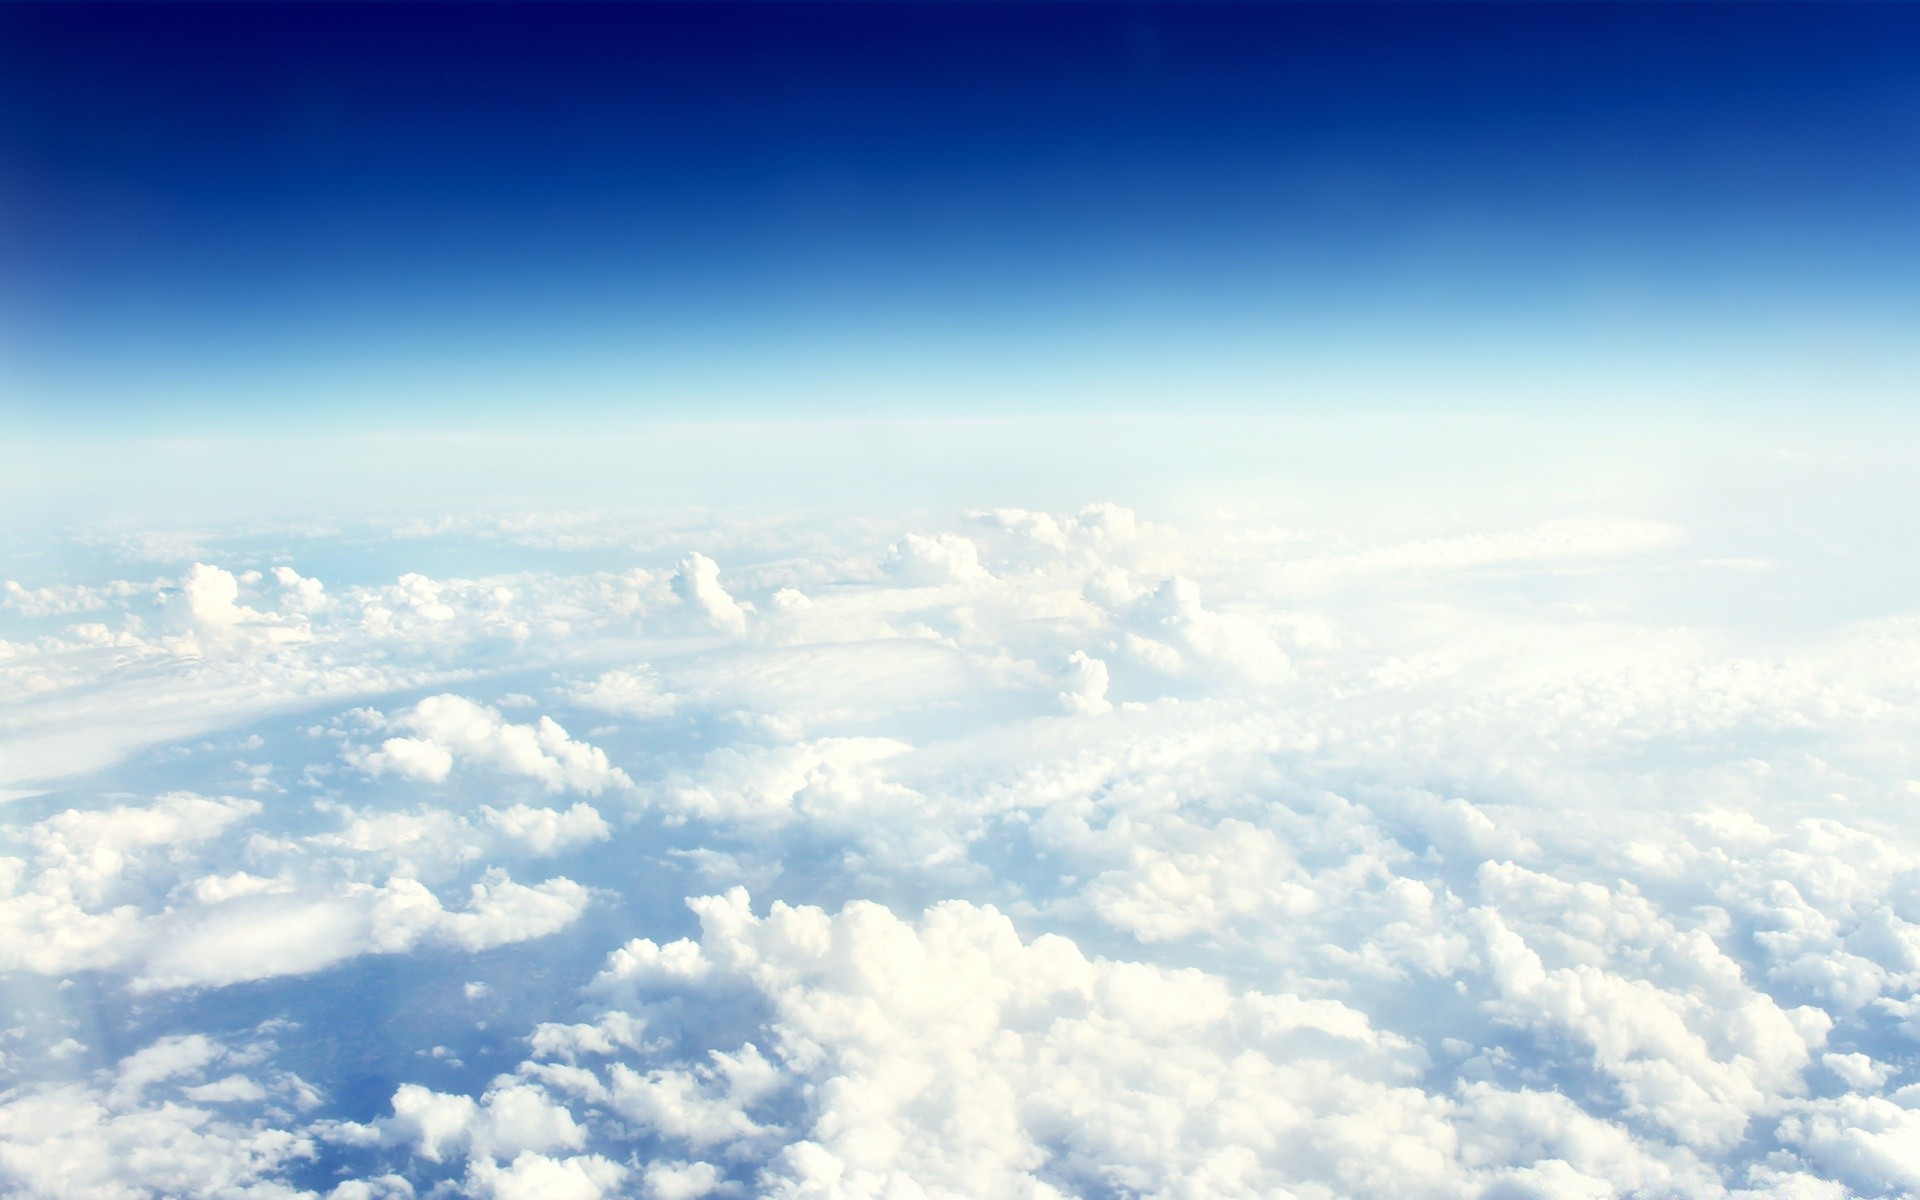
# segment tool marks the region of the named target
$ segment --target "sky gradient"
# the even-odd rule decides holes
[[[1898,5],[702,6],[7,6],[0,14],[0,237],[11,282],[0,301],[0,409],[21,429],[162,435],[314,427],[430,428],[679,419],[1108,411],[1800,406],[1900,403],[1920,378],[1910,340],[1920,268],[1920,9]]]

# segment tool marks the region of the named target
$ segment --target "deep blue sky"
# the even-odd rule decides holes
[[[1684,401],[1770,387],[1769,403],[1913,397],[1920,228],[1920,5],[1676,5],[422,5],[0,5],[1,410],[37,427],[95,423],[160,433],[282,421],[411,426],[578,417],[1170,406]]]

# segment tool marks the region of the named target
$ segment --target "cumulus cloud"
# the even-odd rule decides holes
[[[886,571],[903,582],[915,586],[929,586],[950,583],[971,583],[987,578],[987,573],[980,563],[977,547],[968,539],[957,534],[945,533],[930,536],[911,533],[890,548],[882,564]]]
[[[410,1083],[396,1090],[392,1100],[393,1115],[379,1124],[382,1137],[412,1144],[423,1157],[440,1162],[458,1149],[478,1158],[497,1157],[511,1160],[525,1153],[581,1148],[587,1135],[566,1107],[554,1102],[544,1090],[531,1084],[506,1081],[490,1089],[478,1103],[464,1095],[446,1095]]]
[[[352,860],[315,863],[316,853],[391,853],[394,839],[410,846],[420,840],[422,820],[390,817],[375,822],[351,814],[344,834],[327,832],[281,844],[254,836],[243,852],[285,860],[280,875],[200,873],[223,853],[220,845],[264,811],[256,801],[175,793],[146,806],[60,813],[27,827],[32,859],[0,859],[7,887],[0,899],[0,966],[53,976],[86,969],[125,972],[138,990],[210,986],[318,971],[359,954],[405,952],[435,942],[474,951],[548,935],[576,920],[590,900],[587,888],[561,876],[530,887],[492,869],[469,887],[465,907],[449,909],[419,880],[399,873],[378,884],[340,877]],[[488,814],[503,832],[541,854],[608,836],[605,824],[590,807],[580,804],[562,814],[523,806]]]
[[[631,787],[631,781],[623,770],[612,766],[603,750],[574,740],[551,717],[541,716],[533,726],[506,722],[498,711],[451,693],[426,698],[391,718],[391,723],[416,735],[385,739],[377,750],[350,750],[348,759],[371,775],[394,774],[424,782],[442,782],[448,777],[456,760],[535,779],[550,793],[571,790],[597,795],[611,787]]]
[[[1109,681],[1109,674],[1105,662],[1087,655],[1084,651],[1076,651],[1070,656],[1060,700],[1069,711],[1092,715],[1110,711],[1112,706],[1106,697]]]
[[[361,753],[353,761],[372,775],[394,774],[417,781],[437,783],[445,780],[453,769],[453,753],[446,747],[430,739],[398,737],[385,740],[378,750]]]
[[[522,843],[537,854],[552,854],[563,849],[605,839],[610,836],[610,828],[595,808],[583,803],[577,803],[565,811],[518,805],[502,810],[482,807],[486,822],[501,833]]]
[[[1871,1096],[1848,1095],[1801,1106],[1781,1123],[1779,1134],[1782,1141],[1839,1178],[1855,1184],[1868,1194],[1905,1194],[1920,1188],[1920,1096],[1907,1095],[1900,1101]]]
[[[274,613],[264,613],[239,603],[240,582],[230,571],[204,563],[196,563],[178,583],[178,590],[167,600],[168,612],[181,636],[178,646],[184,653],[213,654],[308,640],[311,635],[302,621],[284,620]]]
[[[648,1200],[697,1200],[721,1190],[725,1177],[717,1166],[704,1162],[683,1162],[657,1160],[648,1164],[644,1176],[644,1193]]]
[[[168,915],[144,957],[134,985],[148,990],[211,985],[314,972],[361,953],[404,953],[425,942],[443,942],[472,952],[548,935],[572,923],[586,907],[590,895],[581,885],[561,877],[528,887],[494,871],[472,886],[464,908],[449,909],[420,881],[397,877],[382,885],[351,885],[327,895],[293,894],[243,899]]]
[[[615,715],[638,718],[654,718],[671,714],[678,706],[679,698],[672,693],[663,690],[657,672],[644,667],[637,669],[617,669],[603,673],[589,684],[573,690],[572,699],[582,706]]]
[[[505,1168],[486,1160],[477,1162],[468,1173],[468,1190],[470,1194],[498,1200],[597,1200],[611,1193],[628,1173],[628,1169],[601,1156],[580,1156],[558,1159],[528,1151],[517,1156]]]
[[[677,814],[715,820],[784,822],[799,814],[842,820],[877,798],[906,796],[906,789],[883,779],[879,765],[910,748],[896,740],[830,738],[808,743],[762,748],[714,750],[696,772],[670,778],[662,802]]]
[[[139,901],[152,891],[141,885],[195,846],[216,837],[257,812],[262,806],[251,800],[214,799],[178,792],[145,807],[123,806],[88,812],[69,810],[36,823],[26,830],[32,860],[0,859],[9,886],[0,902],[0,962],[8,969],[53,974],[112,965],[137,952],[144,921]]]
[[[724,633],[737,636],[745,633],[747,626],[746,609],[731,596],[719,581],[719,564],[696,551],[682,561],[673,581],[674,592],[685,602],[698,610],[712,627]]]
[[[0,758],[0,790],[85,774],[140,748],[196,736],[287,709],[434,686],[504,661],[522,665],[570,658],[574,638],[631,631],[678,607],[665,574],[636,570],[563,581],[515,577],[516,589],[494,579],[437,579],[409,572],[393,583],[333,589],[288,567],[275,568],[272,588],[261,574],[200,563],[182,578],[29,588],[17,584],[0,595],[0,613],[29,617],[30,632],[0,630],[0,698],[12,698],[0,713],[10,752]],[[44,628],[44,617],[83,614],[90,619],[52,631]]]
[[[0,1183],[10,1195],[36,1198],[213,1195],[265,1199],[297,1195],[282,1181],[285,1170],[316,1156],[316,1143],[309,1134],[259,1120],[252,1111],[230,1112],[233,1102],[253,1104],[269,1099],[296,1110],[311,1109],[317,1097],[298,1077],[279,1075],[262,1082],[237,1074],[206,1082],[207,1072],[258,1056],[266,1047],[233,1048],[199,1035],[165,1037],[127,1056],[93,1082],[17,1086],[0,1093]]]
[[[1165,580],[1130,606],[1126,648],[1138,659],[1163,672],[1176,673],[1192,661],[1242,674],[1253,681],[1277,681],[1289,674],[1290,660],[1270,632],[1245,614],[1215,611],[1202,602],[1198,585],[1178,576]]]
[[[1003,914],[960,902],[935,906],[911,924],[870,903],[833,913],[778,904],[758,918],[741,891],[694,902],[703,929],[698,943],[635,943],[612,958],[595,989],[657,1017],[675,992],[709,998],[744,992],[760,1006],[746,1042],[642,1072],[619,1061],[574,1083],[670,1143],[748,1163],[761,1195],[886,1194],[1067,1196],[1116,1183],[1143,1194],[1453,1195],[1536,1179],[1587,1182],[1607,1193],[1653,1185],[1674,1189],[1707,1185],[1698,1163],[1682,1151],[1648,1152],[1624,1128],[1593,1118],[1557,1095],[1474,1088],[1454,1097],[1422,1090],[1427,1055],[1341,1001],[1245,989],[1203,972],[1091,957],[1056,934],[1024,940]]]

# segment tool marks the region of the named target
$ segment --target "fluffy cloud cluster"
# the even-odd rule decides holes
[[[574,740],[551,718],[542,715],[534,726],[504,722],[499,712],[454,694],[435,695],[394,716],[391,723],[415,735],[386,739],[377,750],[354,752],[352,762],[374,775],[392,772],[410,779],[438,783],[448,778],[456,759],[535,779],[549,792],[574,791],[596,795],[611,787],[631,787],[631,781],[622,770],[611,766],[603,750]]]
[[[120,972],[139,990],[200,987],[314,972],[359,955],[404,953],[428,944],[478,951],[549,935],[575,921],[589,904],[590,889],[562,875],[532,886],[516,882],[500,866],[485,866],[451,906],[429,887],[468,873],[478,860],[507,853],[545,857],[611,837],[610,825],[584,801],[562,809],[524,803],[473,806],[471,814],[429,807],[376,810],[318,797],[313,808],[331,822],[291,837],[262,801],[176,792],[143,804],[65,811],[7,830],[22,854],[0,860],[0,969],[58,976],[84,970]],[[450,694],[405,709],[396,722],[429,738],[389,739],[378,752],[349,747],[346,758],[376,775],[389,769],[415,780],[443,780],[453,753],[538,782],[543,791],[631,786],[598,749],[572,741],[547,717],[534,726],[505,723],[492,711]],[[420,771],[408,752],[437,755],[438,769]]]
[[[273,1048],[269,1040],[234,1049],[199,1034],[161,1038],[84,1082],[14,1087],[0,1093],[0,1175],[11,1193],[32,1196],[140,1197],[162,1195],[197,1195],[264,1199],[292,1194],[280,1178],[285,1169],[316,1156],[316,1144],[309,1135],[283,1128],[320,1104],[319,1094],[297,1076],[260,1069]],[[409,1194],[368,1184],[339,1192],[339,1199]]]
[[[450,1144],[469,1148],[469,1173],[490,1169],[492,1109],[508,1094],[544,1117],[542,1150],[586,1146],[586,1131],[552,1105],[561,1096],[654,1146],[655,1161],[699,1165],[712,1188],[771,1196],[1061,1196],[1111,1193],[1175,1196],[1850,1195],[1791,1152],[1777,1151],[1730,1182],[1716,1166],[1758,1112],[1780,1121],[1773,1134],[1859,1187],[1908,1177],[1894,1140],[1914,1109],[1893,1099],[1862,1129],[1845,1126],[1861,1099],[1810,1101],[1803,1080],[1828,1026],[1818,1010],[1784,1011],[1741,990],[1708,946],[1704,963],[1679,963],[1693,989],[1676,993],[1598,969],[1552,968],[1493,910],[1483,909],[1481,1008],[1494,1022],[1573,1037],[1627,1100],[1598,1115],[1535,1070],[1497,1081],[1478,1070],[1438,1073],[1431,1051],[1341,1000],[1239,986],[1214,973],[1089,956],[1058,934],[1024,940],[1006,915],[959,901],[934,906],[912,923],[865,901],[835,913],[777,903],[757,918],[743,890],[696,900],[699,941],[634,941],[611,956],[586,993],[606,1006],[590,1023],[543,1026],[532,1040],[537,1055],[475,1102],[403,1087],[384,1128],[406,1130],[435,1161]],[[1502,1050],[1441,1041],[1435,1052],[1482,1063]],[[746,1014],[723,1026],[707,1016],[716,1009]],[[1715,975],[1731,995],[1699,994]]]
[[[14,583],[0,593],[0,730],[15,747],[0,867],[0,967],[33,1002],[0,1042],[0,1181],[23,1196],[175,1195],[191,1170],[232,1195],[552,1197],[1152,1197],[1894,1196],[1920,1191],[1920,862],[1909,750],[1920,730],[1920,618],[1882,618],[1757,639],[1658,598],[1730,562],[1674,523],[1602,514],[1506,527],[1377,536],[1235,524],[1173,526],[1104,504],[1076,512],[980,511],[951,529],[758,523],[595,532],[580,518],[491,527],[489,544],[551,554],[632,552],[641,566],[335,585],[257,556],[148,581]],[[346,987],[368,961],[391,969],[363,1020],[343,1021],[296,982]],[[220,988],[280,1022],[245,1045],[195,1001]],[[472,531],[451,524],[396,533],[400,546]]]
[[[145,806],[59,814],[24,829],[33,857],[0,859],[5,887],[0,896],[0,970],[59,976],[85,970],[125,972],[135,988],[146,990],[214,985],[316,971],[359,954],[404,952],[428,941],[477,950],[542,936],[572,923],[588,902],[588,890],[563,876],[529,887],[494,869],[469,887],[464,907],[450,909],[418,879],[398,872],[375,884],[354,878],[356,863],[345,838],[328,832],[288,845],[257,837],[223,855],[218,841],[261,813],[258,802],[173,794]],[[512,811],[491,815],[525,839],[550,844],[565,835],[605,837],[597,817],[558,818],[557,828]],[[245,864],[230,874],[207,870],[216,863]],[[331,861],[313,864],[314,851],[332,852]],[[252,874],[245,867],[274,869],[271,874]]]

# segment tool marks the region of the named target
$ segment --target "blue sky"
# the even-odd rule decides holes
[[[1911,397],[1920,200],[1920,11],[1902,5],[1240,6],[8,6],[0,15],[0,249],[9,261],[0,403],[21,427],[162,434],[297,427],[404,428],[705,417],[1344,408],[1886,404]]]

